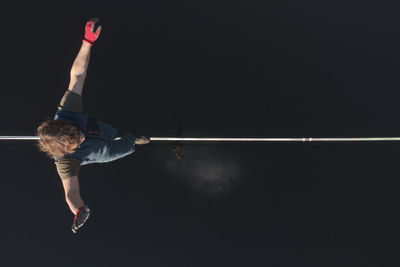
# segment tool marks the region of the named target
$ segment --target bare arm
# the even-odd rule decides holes
[[[70,73],[70,83],[67,89],[77,94],[82,95],[82,93],[83,87],[87,72],[88,65],[89,65],[91,46],[86,42],[82,42],[82,45],[78,54],[72,66]]]
[[[84,202],[81,198],[79,188],[79,183],[78,176],[74,176],[68,179],[62,180],[63,185],[65,194],[65,198],[68,205],[71,211],[75,214],[76,214],[76,212],[79,208],[84,206]]]

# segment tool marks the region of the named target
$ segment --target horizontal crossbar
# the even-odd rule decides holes
[[[192,138],[170,137],[150,137],[150,141],[181,142],[357,142],[370,141],[374,142],[389,141],[400,141],[400,137],[362,137],[340,138],[314,138],[310,137],[296,138]],[[38,136],[0,136],[0,140],[38,140],[41,138]]]

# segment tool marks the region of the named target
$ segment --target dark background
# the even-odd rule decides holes
[[[382,1],[289,1],[152,0],[128,2],[55,2],[49,6],[37,3],[2,6],[1,79],[1,135],[35,135],[35,128],[48,117],[53,116],[69,82],[69,71],[80,47],[86,20],[94,16],[101,19],[103,30],[93,49],[83,95],[85,111],[97,118],[138,135],[175,136],[179,125],[183,125],[183,137],[345,137],[400,136],[398,99],[400,95],[398,75],[400,66],[399,4]],[[29,141],[9,142],[0,144],[2,172],[0,183],[1,219],[0,256],[1,266],[252,266],[397,266],[394,257],[399,247],[399,166],[400,146],[397,142],[387,143],[187,145],[183,147],[184,160],[178,161],[168,145],[154,143],[141,147],[132,155],[111,163],[83,166],[80,173],[81,195],[92,211],[91,217],[76,236],[70,230],[73,217],[64,200],[62,185],[54,164]]]

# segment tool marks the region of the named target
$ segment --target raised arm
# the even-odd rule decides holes
[[[89,63],[91,46],[87,43],[83,42],[77,57],[76,58],[71,69],[70,74],[70,84],[69,82],[68,90],[69,90],[77,94],[82,95],[82,93],[83,87],[87,72],[87,70]]]
[[[86,77],[87,69],[89,64],[91,47],[92,47],[93,43],[98,37],[101,31],[101,26],[96,27],[98,24],[98,19],[91,19],[86,23],[85,30],[85,36],[82,41],[82,45],[76,58],[72,66],[70,73],[70,83],[67,89],[77,94],[82,95],[83,86]]]

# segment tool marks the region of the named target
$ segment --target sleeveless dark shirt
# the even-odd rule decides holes
[[[58,110],[55,115],[54,120],[61,120],[66,121],[78,127],[84,134],[86,138],[84,142],[78,147],[74,153],[65,155],[61,157],[54,157],[54,160],[57,161],[63,158],[74,158],[82,161],[80,165],[85,165],[93,163],[101,163],[113,161],[126,156],[134,152],[134,142],[136,138],[135,136],[129,133],[125,133],[123,136],[119,136],[118,130],[109,124],[95,119],[88,114],[76,113],[63,110]]]

